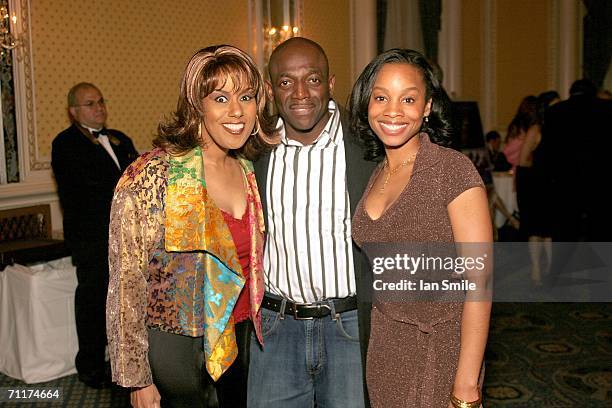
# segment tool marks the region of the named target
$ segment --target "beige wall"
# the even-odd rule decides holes
[[[482,42],[481,34],[482,30],[481,23],[481,11],[480,0],[462,0],[462,20],[461,25],[463,29],[463,43],[461,56],[462,60],[463,73],[462,78],[462,99],[468,101],[478,101],[481,97],[482,59]]]
[[[515,113],[521,100],[529,94],[538,94],[548,89],[549,85],[549,79],[552,75],[549,58],[549,48],[551,39],[549,37],[551,19],[550,17],[551,9],[549,0],[518,0],[508,1],[502,0],[497,2],[497,111],[498,125],[505,129]]]
[[[120,129],[132,137],[140,152],[148,149],[159,120],[175,108],[181,72],[190,56],[201,47],[217,43],[227,43],[248,50],[248,0],[224,0],[222,8],[216,0],[183,0],[180,7],[169,7],[168,1],[152,0],[85,0],[31,1],[31,18],[35,100],[35,111],[39,157],[48,161],[52,139],[69,124],[66,112],[66,93],[73,84],[84,80],[98,84],[109,103],[109,127]],[[349,0],[334,1],[308,0],[304,2],[304,34],[321,44],[328,54],[332,72],[337,76],[335,96],[343,104],[351,90],[350,69],[350,25]]]
[[[69,124],[66,113],[66,93],[73,84],[84,80],[98,84],[109,103],[109,127],[117,128],[131,136],[140,151],[148,149],[159,119],[175,109],[180,76],[189,57],[199,48],[216,43],[227,43],[246,49],[248,45],[248,3],[244,0],[223,0],[223,8],[215,0],[184,0],[176,4],[158,0],[85,0],[31,1],[31,18],[36,118],[39,154],[42,159],[49,156],[51,140]]]
[[[30,205],[51,204],[53,231],[61,230],[61,213],[49,164],[52,139],[69,125],[66,109],[66,93],[76,82],[87,81],[98,84],[108,102],[109,125],[130,135],[141,152],[149,149],[159,120],[173,111],[177,99],[180,76],[188,59],[199,48],[213,44],[224,43],[235,45],[249,52],[249,0],[185,0],[175,3],[157,0],[74,0],[24,1],[24,15],[30,15],[32,87],[25,90],[33,104],[27,122],[32,131],[24,132],[26,161],[23,182],[0,186],[0,208],[16,208]],[[336,98],[343,103],[351,89],[350,72],[351,59],[350,40],[350,0],[303,0],[304,34],[320,43],[328,53],[332,71],[337,75]]]
[[[51,141],[56,134],[67,126],[65,95],[70,86],[84,79],[98,84],[109,101],[109,125],[124,131],[132,137],[141,151],[148,148],[158,122],[162,116],[170,113],[175,106],[180,75],[186,61],[198,47],[221,42],[234,44],[244,49],[248,47],[248,0],[225,0],[222,8],[215,0],[183,0],[180,9],[168,8],[168,3],[157,0],[93,0],[85,2],[69,0],[31,1],[31,18],[37,146],[41,160],[48,159]],[[549,90],[554,67],[551,60],[552,0],[490,0],[495,4],[493,22],[495,33],[495,77],[494,88],[497,119],[492,127],[504,130],[523,96]],[[350,0],[305,0],[303,4],[304,35],[320,43],[328,54],[332,73],[336,75],[335,97],[344,104],[351,90]],[[462,0],[462,92],[459,99],[482,101],[484,74],[483,55],[491,50],[483,50],[483,0]]]
[[[304,0],[304,36],[318,42],[326,52],[330,63],[330,70],[336,77],[334,96],[340,104],[345,105],[352,86],[351,74],[350,70],[351,62],[350,31],[350,7],[349,0]]]
[[[536,95],[550,88],[555,68],[552,59],[553,51],[552,26],[553,0],[462,0],[462,30],[463,40],[462,53],[462,94],[459,99],[478,101],[482,113],[484,109],[483,93],[486,70],[492,72],[493,83],[491,84],[494,95],[494,116],[496,120],[490,127],[504,132],[515,113],[522,98],[531,94]],[[493,13],[488,33],[492,36],[494,50],[485,48],[484,36],[487,29],[484,25],[485,18],[483,14],[485,1],[489,1]],[[485,55],[494,55],[493,67],[484,66]]]

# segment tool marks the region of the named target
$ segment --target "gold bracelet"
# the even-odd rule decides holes
[[[451,404],[456,408],[479,408],[481,405],[481,399],[480,390],[479,392],[479,396],[477,400],[471,402],[467,402],[459,399],[456,397],[451,393],[450,398]]]

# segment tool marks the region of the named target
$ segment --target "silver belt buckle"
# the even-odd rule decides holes
[[[315,318],[313,317],[299,317],[298,314],[298,306],[300,306],[312,309],[312,308],[316,308],[318,310],[325,308],[331,311],[331,308],[326,304],[324,304],[318,303],[314,305],[306,303],[294,303],[294,309],[293,316],[295,320],[312,320]]]

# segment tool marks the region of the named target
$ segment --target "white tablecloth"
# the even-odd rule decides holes
[[[516,211],[518,211],[518,207],[516,199],[516,194],[514,187],[513,175],[509,172],[493,172],[493,181],[496,192],[503,202],[506,208],[511,214]],[[506,219],[500,211],[496,209],[495,218],[495,225],[499,228],[505,223]]]
[[[42,382],[76,373],[74,359],[78,349],[74,312],[74,295],[77,283],[75,269],[71,264],[70,258],[63,258],[51,262],[30,267],[19,265],[10,266],[0,273],[0,372],[28,383]]]

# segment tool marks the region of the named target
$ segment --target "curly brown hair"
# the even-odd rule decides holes
[[[251,57],[243,51],[235,47],[227,45],[216,45],[201,49],[192,56],[184,71],[181,83],[177,108],[170,119],[161,122],[158,126],[158,135],[153,142],[154,147],[160,147],[176,155],[183,154],[201,144],[199,132],[201,122],[204,115],[202,100],[212,92],[222,88],[230,77],[236,91],[248,88],[254,90],[257,106],[256,133],[250,136],[244,146],[229,153],[254,160],[263,152],[271,148],[270,137],[274,131],[274,122],[266,108],[268,97],[264,87],[264,81]]]

